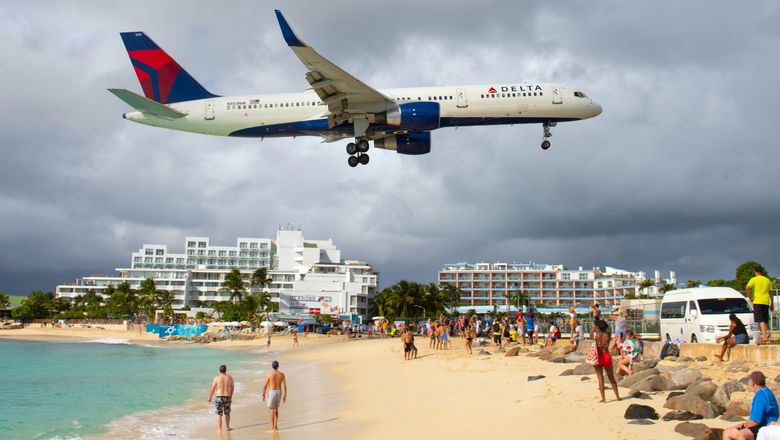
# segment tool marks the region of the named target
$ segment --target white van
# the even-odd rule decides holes
[[[667,335],[673,339],[679,339],[688,342],[698,342],[715,343],[717,337],[725,335],[728,331],[730,325],[729,314],[734,313],[745,325],[750,340],[755,341],[760,335],[758,325],[754,323],[752,306],[743,295],[733,289],[725,287],[700,287],[695,288],[675,290],[667,292],[662,299],[660,324],[661,340],[665,340]]]

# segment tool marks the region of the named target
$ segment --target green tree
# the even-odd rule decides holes
[[[175,297],[173,292],[168,290],[162,290],[157,292],[157,306],[162,309],[167,320],[171,322],[173,315],[173,308],[172,304]]]
[[[250,288],[260,288],[259,299],[259,306],[265,314],[265,319],[268,319],[268,313],[271,312],[272,305],[271,296],[263,290],[270,286],[273,280],[268,274],[267,268],[262,267],[255,270],[252,275],[250,281]]]
[[[157,302],[158,292],[155,281],[151,278],[147,278],[141,282],[140,288],[138,291],[138,304],[139,310],[145,314],[149,320],[154,320],[157,306]]]
[[[107,312],[112,316],[117,317],[133,317],[137,314],[138,308],[138,300],[135,292],[127,281],[123,281],[114,289],[107,301]]]
[[[637,297],[636,293],[632,291],[624,295],[624,299],[631,300],[636,299]]]
[[[711,280],[706,283],[707,286],[714,287],[724,287],[728,286],[729,283],[725,280],[721,279],[714,279],[716,280]]]
[[[702,284],[702,281],[700,280],[695,279],[691,279],[689,280],[688,280],[685,286],[685,288],[694,288]]]
[[[676,286],[672,283],[664,283],[659,289],[659,290],[661,293],[665,293],[676,289]]]
[[[7,294],[0,293],[0,310],[5,310],[9,309],[11,304],[10,302],[10,298]]]
[[[230,299],[234,304],[241,300],[246,292],[246,288],[240,270],[235,268],[225,275],[224,286],[220,291],[229,294]]]
[[[16,319],[26,320],[45,319],[52,317],[53,301],[54,297],[52,293],[45,293],[41,291],[34,291],[25,299],[24,299],[20,305],[12,310],[12,317]]]
[[[756,269],[760,269],[760,271],[764,273],[765,276],[768,276],[763,266],[759,263],[755,261],[748,261],[741,264],[737,267],[735,279],[731,282],[731,287],[737,291],[744,292],[747,284],[751,278],[755,276]]]

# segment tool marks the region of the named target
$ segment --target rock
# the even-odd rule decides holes
[[[693,362],[693,358],[687,356],[678,360],[679,362],[686,363]]]
[[[588,375],[595,374],[595,370],[594,367],[588,364],[580,364],[573,369],[573,375]]]
[[[634,385],[650,376],[656,375],[660,372],[654,369],[650,369],[635,373],[630,376],[628,376],[623,379],[619,381],[618,386],[626,388],[634,388]]]
[[[647,419],[658,420],[659,416],[655,409],[649,406],[637,404],[630,404],[626,410],[624,414],[624,419]]]
[[[685,394],[684,395],[673,397],[667,400],[663,407],[674,410],[682,410],[691,412],[702,416],[707,419],[714,418],[720,415],[724,411],[719,407],[711,403],[705,401],[698,397]]]
[[[491,353],[485,350],[480,350],[479,353],[479,355],[489,355],[487,356],[491,355]]]
[[[547,376],[541,375],[534,375],[532,376],[528,376],[527,379],[529,382],[532,381],[540,380],[546,377]]]
[[[679,359],[678,358],[677,356],[668,356],[664,359],[670,361],[675,362]]]
[[[674,361],[667,357],[666,359],[659,361],[655,367],[659,372],[671,372],[679,370],[686,369],[685,365],[679,362]]]
[[[669,391],[674,390],[679,388],[669,376],[665,374],[660,374],[662,375],[655,376],[650,379],[650,385],[652,389],[649,391]]]
[[[730,422],[742,422],[746,420],[745,418],[740,416],[734,415],[729,415],[725,414],[720,417],[721,420],[724,420]]]
[[[711,428],[701,423],[696,423],[684,422],[679,424],[675,427],[675,431],[685,436],[692,437],[696,439],[708,439],[712,438],[713,433]]]
[[[561,357],[556,357],[552,359],[551,358],[550,362],[555,363],[566,363],[566,362],[565,358]]]
[[[632,420],[628,422],[628,424],[637,425],[651,425],[655,424],[655,422],[650,420],[644,419],[635,419],[637,420]]]
[[[629,397],[636,399],[643,400],[651,400],[650,396],[638,390],[633,390],[629,393]]]
[[[504,353],[507,351],[503,348],[499,348],[494,352],[499,353]]]
[[[776,382],[780,383],[780,375],[779,375],[775,377],[774,380]]]
[[[684,392],[680,391],[673,391],[669,393],[666,400],[668,400],[673,397],[679,396],[685,394]]]
[[[702,377],[702,373],[697,369],[683,369],[681,370],[676,370],[672,372],[671,377],[672,382],[674,383],[675,389],[685,389]]]
[[[583,363],[585,359],[585,355],[581,353],[576,352],[572,352],[567,354],[564,358],[566,361],[566,363]]]
[[[750,377],[749,376],[745,376],[747,377],[744,377],[738,381],[741,384],[747,386],[748,382],[750,381]]]
[[[565,370],[561,373],[560,372],[559,376],[569,376],[573,374],[573,369],[569,369]]]
[[[746,388],[741,384],[735,380],[731,380],[724,383],[718,387],[711,397],[711,401],[715,404],[725,408],[730,400],[733,392],[742,391]]]
[[[748,416],[752,402],[753,395],[749,392],[743,391],[735,391],[731,393],[730,400],[725,407],[725,415],[733,415],[745,417]]]
[[[664,415],[662,420],[667,421],[681,421],[698,420],[703,419],[701,415],[693,413],[689,411],[679,410],[669,411],[666,415]]]
[[[540,357],[540,356],[539,352],[530,352],[525,355],[528,357]]]
[[[591,378],[587,376],[582,376],[580,380],[583,381],[591,380]]]
[[[518,356],[521,347],[518,344],[517,346],[509,347],[511,348],[507,349],[504,355],[506,357],[511,357]]]
[[[705,362],[709,359],[705,356],[699,356],[695,358],[696,363],[697,362]]]
[[[640,364],[644,367],[650,369],[651,369],[656,367],[659,361],[658,359],[648,359],[647,360],[643,360]]]
[[[750,371],[750,368],[745,366],[731,366],[726,369],[727,374],[728,373],[736,373],[734,372],[746,373]]]
[[[692,385],[686,389],[685,394],[690,395],[696,396],[705,401],[710,401],[713,395],[718,388],[716,384],[711,381],[705,381],[703,382],[699,382]],[[726,406],[724,405],[718,405],[721,406]]]

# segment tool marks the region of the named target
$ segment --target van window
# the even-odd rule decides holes
[[[698,309],[695,301],[689,301],[689,313],[690,315],[691,311],[696,310],[698,313]]]
[[[684,318],[685,315],[686,303],[684,300],[679,302],[670,302],[662,304],[661,314],[661,318]]]
[[[733,313],[737,314],[744,313],[752,313],[748,304],[744,298],[713,298],[711,299],[700,299],[699,303],[701,307],[701,313],[705,315],[728,314]]]

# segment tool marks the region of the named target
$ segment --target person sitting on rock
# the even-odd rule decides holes
[[[626,339],[619,347],[621,353],[621,357],[618,363],[618,374],[623,373],[629,376],[633,374],[633,365],[640,360],[640,343],[635,339],[635,335],[633,331],[629,329],[626,333]]]
[[[730,323],[729,332],[724,336],[716,338],[716,343],[722,341],[723,343],[720,355],[715,355],[719,362],[723,361],[723,357],[727,349],[737,344],[749,344],[749,338],[745,326],[739,318],[733,313],[729,315]]]
[[[759,371],[755,371],[750,374],[749,386],[752,386],[755,393],[752,402],[748,421],[727,429],[723,433],[723,440],[752,440],[756,439],[759,429],[770,424],[777,421],[780,416],[778,409],[778,403],[772,391],[766,387],[766,379],[763,373]]]

